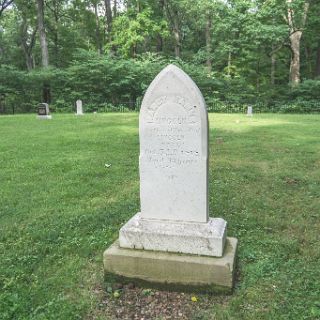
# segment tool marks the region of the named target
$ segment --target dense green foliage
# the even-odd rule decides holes
[[[151,80],[163,66],[169,63],[178,64],[193,77],[203,92],[210,108],[223,111],[227,109],[242,110],[246,104],[255,104],[259,110],[276,110],[282,112],[306,112],[319,111],[320,63],[320,19],[319,14],[320,2],[316,0],[270,0],[236,0],[221,1],[207,0],[161,0],[157,1],[141,0],[112,1],[108,0],[54,0],[16,1],[1,0],[0,5],[4,8],[0,13],[0,111],[10,113],[14,107],[17,112],[33,111],[38,102],[43,102],[42,84],[47,82],[51,89],[51,107],[57,111],[71,111],[76,99],[82,98],[88,111],[122,106],[133,108],[140,103],[140,99]],[[39,41],[39,13],[37,3],[44,3],[44,36],[48,49],[49,69],[41,59],[45,52]],[[298,33],[300,38],[293,39]]]
[[[148,86],[157,73],[167,64],[168,60],[153,59],[137,60],[111,59],[81,52],[68,68],[62,69],[53,68],[46,70],[41,69],[28,72],[21,71],[8,67],[3,67],[0,75],[1,89],[6,92],[5,101],[5,113],[11,113],[14,106],[14,112],[34,112],[38,103],[42,98],[42,84],[45,80],[51,84],[52,111],[61,112],[72,112],[76,99],[83,99],[85,112],[100,111],[112,111],[119,110],[120,106],[124,106],[127,110],[139,108],[142,96]],[[207,76],[205,67],[185,63],[180,60],[177,64],[185,70],[197,83],[205,97],[209,110],[221,112],[240,111],[245,110],[247,105],[255,105],[255,111],[292,112],[320,112],[320,81],[307,80],[299,86],[286,91],[277,88],[278,93],[267,91],[257,97],[255,91],[250,89],[241,79],[226,79]]]
[[[103,285],[102,253],[118,236],[119,227],[139,210],[138,145],[138,115],[132,113],[87,115],[83,117],[55,114],[51,121],[38,121],[35,115],[0,116],[0,178],[1,184],[0,199],[0,320],[19,319],[95,319],[94,314],[104,315],[99,290]],[[213,297],[213,303],[194,315],[193,319],[284,319],[318,319],[320,315],[320,261],[319,234],[320,222],[319,119],[319,115],[257,115],[251,119],[241,115],[224,115],[210,114],[210,181],[209,185],[210,215],[224,217],[228,222],[228,235],[239,238],[237,283],[234,294],[221,303]],[[104,163],[112,164],[108,169]]]

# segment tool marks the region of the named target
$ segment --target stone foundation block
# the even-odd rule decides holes
[[[234,285],[235,261],[237,246],[237,238],[227,238],[225,251],[223,257],[219,258],[163,252],[150,251],[121,248],[118,240],[103,253],[104,269],[106,277],[112,277],[119,281],[129,281],[145,287],[149,287],[164,288],[168,290],[179,291],[210,292],[231,292]]]
[[[38,115],[37,118],[40,119],[45,119],[43,120],[48,119],[52,119],[52,116],[50,115]]]

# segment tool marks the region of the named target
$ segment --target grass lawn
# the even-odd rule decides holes
[[[138,135],[138,114],[89,114],[82,117],[54,114],[52,121],[39,121],[35,115],[0,116],[0,319],[90,319],[101,316],[101,295],[96,293],[103,283],[102,252],[117,238],[118,228],[139,210],[139,188],[138,165],[139,144]],[[230,115],[210,114],[210,215],[225,218],[228,222],[228,235],[239,238],[238,265],[238,277],[234,294],[223,303],[215,302],[193,315],[193,319],[320,319],[320,115],[256,115],[252,118],[236,114]]]

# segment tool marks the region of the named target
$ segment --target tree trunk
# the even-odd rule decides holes
[[[139,0],[136,0],[136,12],[139,13],[141,12],[141,5]]]
[[[54,5],[53,16],[54,14],[54,22],[55,24],[53,32],[54,50],[54,57],[55,65],[58,66],[59,64],[59,2],[57,1],[55,1],[53,5]]]
[[[316,58],[315,76],[316,77],[320,77],[320,40],[318,43]]]
[[[165,0],[163,0],[163,3],[168,20],[170,21],[172,33],[174,38],[174,46],[175,56],[176,58],[180,58],[181,50],[181,35],[179,19],[178,13],[178,9],[173,5],[173,1]]]
[[[231,69],[232,57],[231,50],[229,50],[228,57],[227,72],[227,74],[230,78],[231,74]]]
[[[212,51],[211,38],[212,18],[210,12],[207,12],[206,19],[205,35],[206,43],[206,51],[207,55],[206,60],[206,64],[208,72],[211,73],[212,69],[212,59],[211,55]]]
[[[163,39],[160,33],[160,31],[157,35],[156,42],[156,51],[158,52],[162,52],[163,50]],[[163,0],[159,0],[159,11],[160,11],[162,16],[164,15],[165,7],[165,1]]]
[[[101,54],[103,53],[101,40],[100,37],[100,24],[98,12],[98,5],[96,2],[94,5],[95,21],[96,27],[95,31],[96,35],[96,45],[97,51],[100,55]]]
[[[290,46],[292,54],[291,55],[290,69],[289,80],[290,81],[292,86],[297,86],[300,82],[300,42],[302,34],[302,32],[300,31],[296,31],[290,35]]]
[[[291,6],[294,0],[287,0],[288,9],[287,12],[287,21],[289,28],[290,34],[289,36],[291,52],[290,70],[289,75],[289,80],[292,86],[296,86],[300,84],[300,45],[302,34],[302,30],[305,26],[307,15],[309,7],[309,2],[304,2],[302,19],[299,24],[295,19],[294,12],[293,8]]]
[[[33,56],[31,52],[31,48],[29,48],[25,42],[21,44],[21,46],[25,56],[25,60],[27,69],[29,72],[33,69],[34,69],[34,60]]]
[[[115,18],[117,15],[117,0],[114,0],[113,7],[113,17]]]
[[[111,0],[105,0],[105,10],[106,28],[107,43],[111,43],[112,39],[111,37],[112,25],[112,15],[111,4]]]
[[[34,58],[32,54],[33,47],[34,47],[37,30],[37,27],[34,29],[29,39],[28,34],[28,23],[26,18],[24,14],[22,17],[21,32],[20,30],[21,33],[20,38],[21,36],[20,44],[25,56],[25,59],[27,70],[30,71],[34,68]]]
[[[138,44],[134,43],[131,48],[131,56],[132,58],[136,58],[137,52],[137,45]]]
[[[276,63],[276,56],[274,52],[272,52],[271,57],[271,64],[270,81],[271,85],[274,86],[275,84],[275,79]],[[274,50],[274,46],[272,46],[272,50]]]
[[[37,2],[37,9],[38,25],[40,41],[41,52],[42,62],[42,67],[46,69],[49,65],[49,58],[47,42],[44,21],[44,0],[36,0]]]
[[[157,37],[156,51],[158,52],[162,52],[163,50],[163,40],[160,34],[158,34]]]
[[[1,2],[0,7],[0,18],[2,14],[6,8],[10,6],[13,2],[15,0],[5,0]]]
[[[37,2],[37,9],[38,25],[40,40],[41,53],[42,61],[42,67],[46,69],[49,65],[49,57],[48,50],[47,41],[44,23],[44,0],[36,0]],[[43,101],[46,103],[50,103],[51,99],[50,89],[50,85],[46,82],[44,82],[43,87]]]
[[[180,58],[181,51],[180,32],[179,23],[177,15],[177,12],[174,13],[173,21],[174,25],[173,26],[173,33],[175,41],[175,46],[174,48],[175,52],[175,56],[176,58]]]
[[[258,59],[256,67],[256,76],[257,74],[256,83],[256,91],[259,92],[260,90],[260,62]]]

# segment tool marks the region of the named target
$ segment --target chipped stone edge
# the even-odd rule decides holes
[[[227,226],[227,222],[221,218],[210,218],[207,223],[183,222],[178,222],[158,220],[148,219],[141,218],[141,214],[137,213],[119,230],[119,237],[120,247],[124,248],[171,252],[180,253],[219,257],[223,255],[226,240]]]

